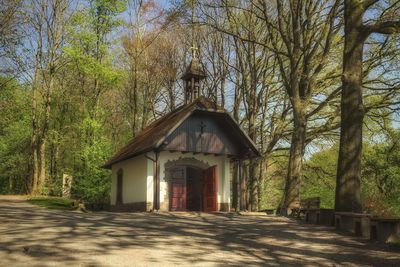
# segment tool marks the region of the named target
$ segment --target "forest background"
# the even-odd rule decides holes
[[[108,203],[110,192],[110,172],[101,167],[111,155],[154,120],[183,104],[181,75],[190,60],[191,48],[195,43],[208,76],[202,87],[202,95],[212,99],[229,111],[258,146],[262,154],[261,158],[245,162],[247,210],[275,208],[284,203],[291,184],[296,184],[300,198],[321,197],[321,206],[327,208],[334,208],[339,143],[344,39],[344,10],[342,1],[264,1],[260,0],[242,1],[224,0],[216,1],[94,0],[0,0],[0,194],[39,194],[61,196],[63,175],[73,176],[73,196],[89,202]],[[362,93],[364,113],[361,176],[361,196],[364,210],[379,215],[400,215],[400,132],[399,128],[400,92],[400,35],[376,30],[366,38],[363,52]],[[365,24],[382,24],[400,18],[400,1],[371,1],[363,17]]]

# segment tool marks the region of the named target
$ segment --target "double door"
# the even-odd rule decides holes
[[[195,191],[193,185],[201,186],[201,211],[208,212],[217,211],[217,175],[216,166],[214,166],[202,171],[200,183],[187,183],[186,167],[182,166],[171,170],[171,175],[169,185],[169,194],[170,198],[169,200],[170,206],[169,204],[170,211],[186,211],[188,206],[191,206],[194,200],[193,192]]]

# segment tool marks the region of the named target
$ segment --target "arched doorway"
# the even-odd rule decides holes
[[[174,161],[165,163],[166,178],[168,189],[167,199],[165,199],[169,204],[169,211],[204,211],[206,212],[217,211],[217,177],[216,166],[209,166],[208,164],[193,158],[185,158]]]
[[[187,166],[186,169],[186,209],[189,211],[202,211],[202,178],[203,170],[195,167]]]

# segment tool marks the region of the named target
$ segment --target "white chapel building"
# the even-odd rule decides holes
[[[115,154],[103,167],[112,169],[111,210],[120,211],[201,211],[205,212],[220,211],[231,211],[231,184],[233,180],[232,163],[261,155],[256,146],[234,119],[227,111],[209,99],[200,95],[200,83],[206,76],[201,63],[197,58],[193,57],[191,62],[182,78],[184,82],[185,94],[185,104],[155,121],[146,128]]]

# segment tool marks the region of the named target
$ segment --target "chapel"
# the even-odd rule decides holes
[[[173,111],[157,119],[130,141],[105,163],[104,167],[112,170],[111,210],[122,211],[199,211],[207,212],[218,211],[231,211],[231,184],[233,180],[233,162],[261,156],[255,144],[241,128],[229,112],[219,106],[212,100],[201,95],[201,87],[206,76],[203,65],[194,52],[192,58],[182,77],[184,88],[184,103]]]

